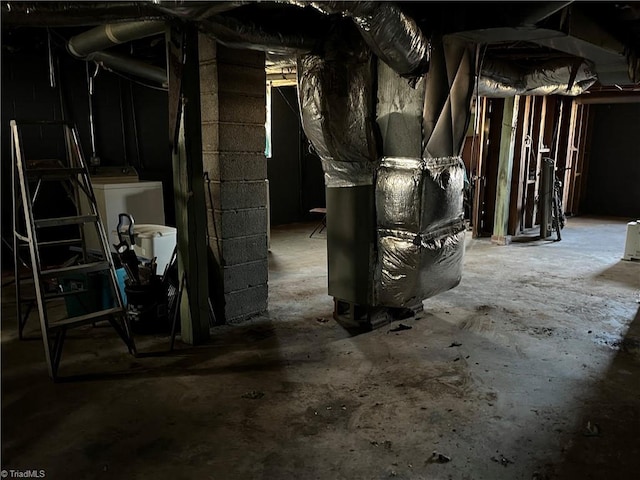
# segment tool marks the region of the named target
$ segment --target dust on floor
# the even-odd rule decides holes
[[[158,336],[138,337],[141,358],[131,358],[109,328],[76,329],[65,347],[60,372],[67,380],[54,385],[47,376],[35,318],[30,319],[27,341],[17,341],[11,287],[2,292],[2,469],[45,469],[48,478],[207,479],[633,479],[640,470],[640,321],[640,263],[621,261],[626,226],[622,220],[573,218],[564,231],[562,242],[536,241],[495,247],[486,239],[468,239],[464,278],[457,288],[426,301],[423,314],[400,323],[412,328],[392,332],[399,322],[372,332],[352,335],[332,320],[332,301],[326,294],[326,255],[323,237],[307,238],[314,225],[279,227],[272,232],[270,259],[270,305],[268,314],[241,325],[215,328],[209,344],[193,348],[181,344],[173,354],[155,353],[168,347],[168,339]]]

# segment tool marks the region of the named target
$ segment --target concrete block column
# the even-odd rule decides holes
[[[215,39],[200,34],[199,42],[202,120],[203,162],[205,173],[205,195],[207,200],[208,236],[210,252],[216,271],[212,284],[214,307],[217,316],[229,323],[235,323],[265,311],[267,307],[267,286],[268,270],[267,247],[267,168],[265,155],[266,77],[264,67],[265,57],[263,52],[233,49],[216,44]]]

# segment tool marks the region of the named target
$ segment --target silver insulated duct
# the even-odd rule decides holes
[[[373,65],[372,56],[359,39],[360,45],[355,44],[352,50],[334,51],[324,58],[310,54],[299,57],[297,69],[298,77],[298,91],[304,132],[321,159],[325,175],[325,183],[327,187],[342,187],[372,184],[376,162],[378,157],[374,133],[373,114]]]
[[[287,35],[274,31],[269,31],[261,26],[248,21],[243,21],[227,16],[217,15],[201,22],[201,30],[211,35],[220,43],[231,48],[236,48],[263,51],[277,55],[291,55],[308,53],[315,48],[316,40],[301,34],[291,34]]]
[[[428,71],[430,48],[429,42],[413,19],[405,15],[396,4],[386,2],[382,3],[374,2],[334,2],[343,5],[344,13],[352,18],[365,41],[376,55],[403,77],[419,77]]]
[[[461,282],[465,234],[462,219],[463,205],[464,165],[458,156],[442,158],[384,158],[378,171],[375,192],[378,244],[378,263],[376,269],[376,294],[378,304],[395,307],[413,307],[425,299],[452,288]]]
[[[489,97],[511,97],[517,95],[530,95],[534,96],[553,95],[577,96],[583,93],[596,82],[597,76],[593,69],[586,61],[564,60],[550,60],[540,64],[523,68],[519,68],[508,63],[492,59],[487,59],[483,63],[477,86],[477,95]]]
[[[401,76],[416,79],[427,72],[429,65],[430,46],[429,41],[412,18],[404,14],[400,8],[394,2],[338,1],[316,2],[305,2],[297,0],[290,0],[290,2],[301,7],[311,6],[325,14],[338,14],[351,18],[357,27],[361,35],[373,53]]]
[[[417,156],[384,156],[376,174],[375,195],[377,234],[377,257],[375,289],[377,303],[384,306],[413,308],[426,299],[456,286],[461,280],[464,251],[463,195],[465,172],[460,153],[470,115],[470,106],[474,75],[474,54],[469,45],[454,38],[434,35],[430,71],[417,86],[422,89],[423,109],[417,110],[413,104],[405,105],[396,113],[403,113],[405,125],[415,132],[400,150],[395,143],[402,136],[399,131],[385,137],[394,143],[382,145],[385,153],[399,152],[412,153]],[[378,111],[389,109],[390,105],[381,105],[381,100],[393,104],[398,102],[393,96],[379,97]],[[385,85],[385,77],[379,77],[379,89]],[[421,148],[416,151],[415,140],[421,140]],[[416,128],[416,119],[421,121]]]

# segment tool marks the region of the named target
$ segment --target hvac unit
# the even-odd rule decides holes
[[[625,246],[625,250],[623,258],[625,260],[640,260],[640,220],[635,221],[627,223],[627,230]]]

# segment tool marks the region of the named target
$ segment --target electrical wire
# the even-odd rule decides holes
[[[275,88],[287,104],[288,106],[295,115],[298,116],[299,114],[298,110],[294,108],[286,97],[280,90],[280,88]]]
[[[133,130],[135,142],[137,165],[140,170],[144,170],[144,167],[142,163],[138,135],[137,121],[135,108],[135,104],[133,92],[133,85],[130,81],[128,85],[129,89],[131,110],[131,114],[133,125]]]

